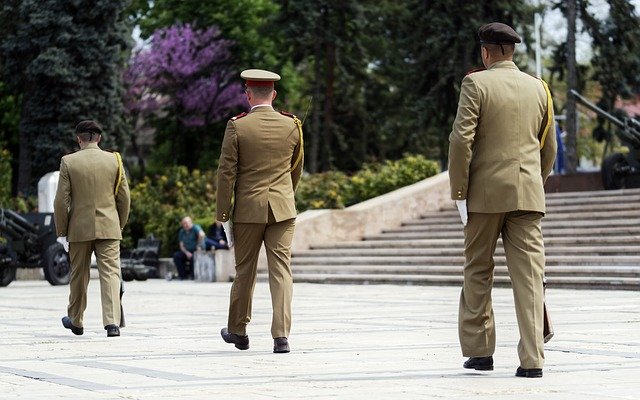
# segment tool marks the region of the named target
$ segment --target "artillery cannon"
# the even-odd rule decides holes
[[[70,262],[69,257],[62,244],[57,242],[52,213],[30,213],[22,215],[10,210],[0,208],[0,235],[6,240],[6,244],[0,244],[0,286],[8,286],[15,278],[17,268],[43,268],[45,278],[53,285],[64,285],[69,283],[70,277]]]
[[[619,118],[602,109],[582,96],[576,90],[571,90],[570,92],[577,102],[594,112],[601,118],[607,120],[615,126],[615,132],[622,144],[626,146],[629,150],[627,154],[619,153],[613,153],[604,158],[602,163],[601,170],[603,184],[604,188],[608,190],[632,187],[638,187],[638,179],[632,178],[640,176],[640,121],[632,118]],[[607,135],[597,134],[596,139],[600,141],[605,139]],[[594,133],[601,132],[601,128],[595,128]]]

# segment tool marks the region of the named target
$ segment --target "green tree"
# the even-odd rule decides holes
[[[190,24],[199,29],[206,29],[212,26],[216,26],[220,29],[222,36],[234,42],[236,46],[231,50],[236,56],[236,61],[238,69],[257,68],[269,69],[280,65],[275,56],[275,38],[278,34],[279,29],[275,29],[268,21],[279,11],[277,6],[272,0],[222,0],[212,1],[190,0],[133,0],[128,10],[133,24],[139,25],[142,38],[148,39],[156,30],[178,24]]]
[[[14,92],[22,95],[19,154],[18,190],[22,192],[33,192],[36,180],[42,175],[58,168],[60,157],[75,148],[73,129],[79,120],[91,118],[99,121],[105,129],[104,141],[106,146],[122,146],[125,126],[122,117],[122,107],[120,73],[130,33],[123,22],[126,0],[78,0],[62,2],[55,0],[24,0],[19,2],[8,2],[2,10],[2,21],[11,16],[14,24],[10,32],[2,41],[2,47],[5,81]]]
[[[414,152],[419,152],[446,165],[449,132],[456,113],[460,82],[468,71],[482,66],[476,30],[483,24],[496,21],[512,25],[524,39],[524,43],[530,43],[531,28],[535,8],[528,1],[508,0],[487,2],[467,1],[457,2],[454,13],[450,1],[444,0],[425,1],[411,0],[404,2],[384,1],[380,3],[380,15],[375,26],[376,32],[369,36],[375,75],[372,93],[369,97],[382,104],[380,108],[371,108],[374,124],[381,127],[381,132],[378,151],[382,158],[398,158],[398,153],[410,149]],[[527,54],[520,51],[516,54],[516,62],[526,72]],[[525,48],[521,44],[518,50]]]

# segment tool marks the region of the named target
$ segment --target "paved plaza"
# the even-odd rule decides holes
[[[61,326],[60,318],[65,314],[68,286],[51,287],[46,281],[17,281],[0,290],[0,333],[2,348],[0,355],[0,399],[461,399],[637,399],[640,392],[640,292],[549,289],[546,295],[557,335],[546,346],[546,363],[543,379],[515,378],[517,331],[511,289],[494,289],[498,344],[494,371],[478,372],[463,369],[457,334],[458,287],[295,284],[294,289],[293,331],[290,338],[291,354],[273,354],[269,329],[271,316],[268,283],[257,283],[253,319],[248,331],[252,348],[242,352],[220,340],[219,329],[225,326],[230,284],[155,280],[127,282],[124,301],[127,323],[120,338],[107,338],[101,322],[98,279],[91,279],[84,336],[75,336]]]

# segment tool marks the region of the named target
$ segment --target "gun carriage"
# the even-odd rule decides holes
[[[11,210],[0,208],[0,234],[6,243],[0,244],[0,286],[7,286],[15,279],[17,268],[42,268],[47,281],[53,285],[65,285],[69,283],[70,277],[70,262],[69,257],[63,246],[57,242],[52,213],[29,213],[21,215]]]
[[[571,90],[570,92],[577,102],[594,112],[598,115],[599,123],[593,133],[594,138],[599,141],[607,140],[606,150],[611,139],[611,135],[602,127],[604,121],[610,122],[614,127],[614,131],[622,144],[628,148],[628,152],[625,154],[619,152],[613,153],[603,158],[601,169],[602,179],[604,188],[608,190],[635,187],[640,187],[640,143],[640,121],[632,118],[622,117],[620,118],[602,109],[582,96],[576,90]]]

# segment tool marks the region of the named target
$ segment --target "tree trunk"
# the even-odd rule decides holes
[[[326,43],[326,56],[325,65],[326,81],[323,118],[323,135],[324,141],[323,145],[324,151],[322,152],[323,156],[322,169],[327,170],[331,168],[333,152],[332,144],[333,114],[334,85],[335,79],[336,51],[335,44],[330,42]]]
[[[566,114],[566,124],[565,153],[565,165],[567,173],[576,173],[578,164],[577,151],[577,127],[576,104],[575,100],[569,92],[567,93]],[[567,39],[567,81],[568,85],[567,90],[577,90],[578,83],[577,80],[577,73],[575,51],[576,40],[575,36],[576,30],[576,0],[567,0],[566,15],[568,28]]]

